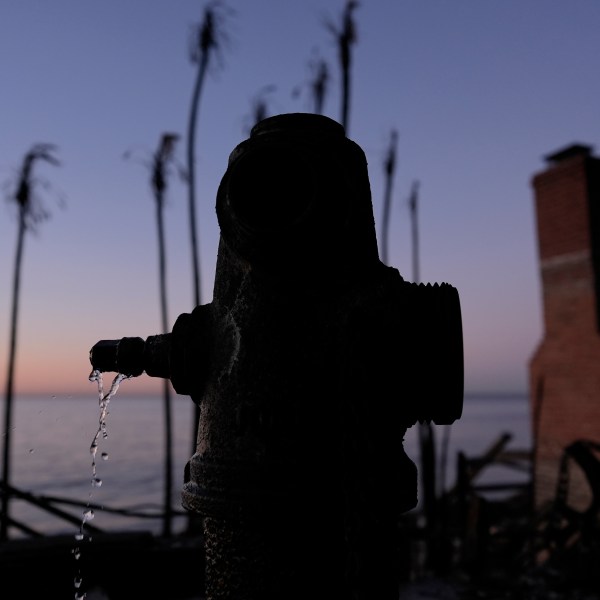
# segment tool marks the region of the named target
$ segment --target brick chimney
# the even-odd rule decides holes
[[[578,439],[600,441],[600,159],[593,157],[591,146],[575,144],[567,147],[546,157],[547,168],[533,177],[540,271],[543,297],[543,336],[529,364],[533,431],[535,444],[534,471],[535,503],[538,507],[555,496],[560,462],[564,449]],[[583,472],[576,466],[570,466],[569,504],[579,510],[586,508],[591,497]]]

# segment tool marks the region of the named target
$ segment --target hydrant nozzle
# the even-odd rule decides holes
[[[93,369],[102,372],[114,372],[133,377],[137,377],[143,373],[153,377],[170,378],[170,367],[171,333],[147,337],[146,341],[140,337],[126,337],[115,340],[102,340],[98,342],[90,349],[89,357]]]

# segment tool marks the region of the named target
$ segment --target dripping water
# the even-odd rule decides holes
[[[92,488],[99,488],[102,484],[102,479],[97,476],[97,453],[100,440],[105,440],[108,436],[106,421],[109,414],[108,408],[111,398],[116,394],[122,381],[129,378],[131,376],[119,373],[114,378],[108,392],[104,392],[102,372],[94,369],[89,376],[89,381],[97,383],[99,407],[100,411],[99,414],[98,427],[91,443],[89,451],[92,457],[92,469],[91,484]],[[85,536],[84,530],[85,524],[93,519],[95,515],[93,510],[90,506],[92,496],[92,492],[90,492],[87,506],[83,512],[81,524],[79,530],[75,536],[77,542],[84,540]],[[87,596],[80,591],[83,580],[79,569],[74,580],[75,592],[75,600],[82,600]],[[76,546],[73,551],[74,558],[78,561],[81,555],[81,550],[79,546]],[[101,455],[102,460],[108,460],[108,454],[104,451]],[[91,536],[88,536],[88,541],[91,541]]]

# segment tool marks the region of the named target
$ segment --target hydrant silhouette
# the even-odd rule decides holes
[[[399,585],[398,528],[400,515],[417,505],[417,470],[402,448],[405,429],[421,421],[449,424],[461,417],[463,398],[463,355],[461,313],[458,291],[448,283],[419,285],[405,281],[397,270],[379,261],[366,159],[360,147],[346,137],[342,125],[322,115],[295,113],[266,118],[253,128],[250,137],[234,149],[217,193],[216,210],[221,231],[212,301],[178,317],[170,334],[98,342],[90,351],[92,366],[99,370],[170,378],[176,393],[188,395],[201,407],[197,450],[186,467],[182,496],[183,507],[202,516],[206,552],[205,591],[207,599],[396,599]]]

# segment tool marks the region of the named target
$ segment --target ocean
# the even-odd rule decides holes
[[[90,449],[99,427],[100,411],[97,393],[91,388],[89,396],[15,396],[11,448],[11,486],[39,496],[66,498],[84,505],[60,505],[65,510],[82,519],[87,505],[97,505],[90,523],[106,531],[148,530],[158,534],[163,523],[159,516],[164,504],[164,412],[162,396],[128,396],[126,380],[110,401],[106,418],[106,437],[100,436],[95,460],[98,485],[92,486],[92,456]],[[462,418],[449,426],[433,426],[438,454],[446,442],[448,447],[445,476],[446,489],[454,484],[458,451],[471,457],[480,455],[504,432],[512,434],[508,449],[529,450],[531,445],[530,416],[527,395],[466,395]],[[173,522],[173,533],[184,530],[186,520],[180,498],[184,468],[192,453],[193,403],[189,398],[172,394],[173,445],[172,452],[173,491],[172,506],[177,512]],[[10,516],[45,534],[78,533],[78,526],[55,517],[22,500],[15,499],[10,502]],[[491,483],[525,481],[526,475],[495,467],[482,475],[482,482]],[[418,435],[417,427],[411,427],[405,437],[405,450],[415,464],[419,464]],[[106,508],[134,511],[137,515],[117,514]],[[20,537],[15,531],[10,537]]]

